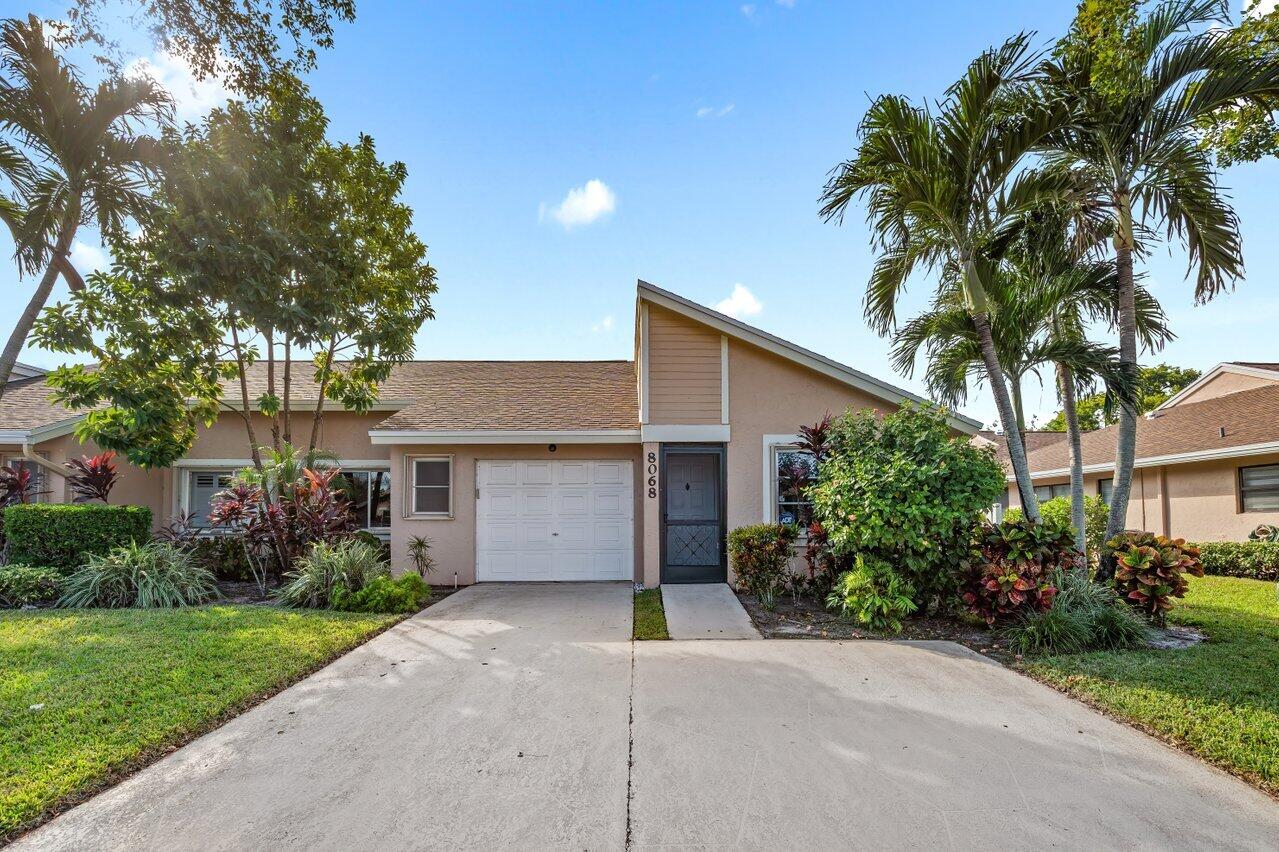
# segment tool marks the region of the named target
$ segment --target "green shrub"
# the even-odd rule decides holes
[[[218,596],[216,581],[211,571],[198,563],[187,550],[164,542],[141,544],[131,542],[104,555],[91,555],[83,566],[67,577],[58,606],[76,608],[171,608],[202,604]]]
[[[815,517],[827,534],[835,556],[851,559],[860,554],[888,562],[915,590],[915,602],[921,606],[952,601],[959,567],[986,511],[1006,489],[1005,475],[991,449],[974,446],[965,436],[954,436],[942,410],[931,406],[903,405],[901,409],[878,420],[871,411],[847,412],[832,428],[829,455],[818,468],[818,483],[806,492],[814,505]]]
[[[765,608],[770,609],[775,605],[777,597],[785,588],[789,578],[789,564],[792,557],[792,546],[797,536],[797,529],[793,526],[777,524],[759,524],[733,529],[728,536],[728,549],[737,587],[756,597]]]
[[[1085,541],[1089,554],[1094,557],[1099,553],[1105,541],[1105,531],[1108,520],[1109,508],[1099,495],[1084,496],[1085,528]],[[1073,537],[1074,528],[1071,522],[1071,502],[1069,496],[1061,496],[1039,503],[1041,519],[1046,523],[1070,529]],[[1023,512],[1018,506],[1007,510],[1004,516],[1005,520],[1020,520]]]
[[[212,571],[217,579],[225,581],[244,582],[253,581],[255,577],[239,535],[233,534],[224,534],[194,539],[185,546],[191,551],[197,562]]]
[[[1061,573],[1076,566],[1080,556],[1074,548],[1073,537],[1069,529],[1042,523],[1034,524],[1026,520],[1008,520],[985,527],[975,552],[970,554],[964,565],[960,596],[969,611],[981,617],[990,625],[1017,619],[1034,612],[1045,612],[1052,606],[1056,588],[1052,580]]]
[[[105,555],[114,548],[136,542],[145,542],[150,538],[151,512],[147,507],[89,504],[20,504],[4,509],[4,529],[9,563],[56,567],[66,570],[78,568],[90,555]]]
[[[1058,576],[1053,580],[1057,590],[1050,610],[1026,614],[1020,623],[1010,628],[1006,634],[1013,649],[1022,654],[1035,653],[1067,654],[1090,650],[1109,650],[1141,646],[1150,632],[1143,619],[1136,615],[1109,586],[1093,582],[1081,571],[1072,570]]]
[[[1241,542],[1209,542],[1197,543],[1193,546],[1198,549],[1204,574],[1248,578],[1271,581],[1279,581],[1279,541],[1245,541]]]
[[[389,573],[388,565],[382,561],[379,548],[357,539],[343,539],[335,544],[315,542],[306,553],[294,563],[294,570],[285,575],[285,584],[276,592],[276,600],[282,606],[296,608],[330,608],[335,589],[341,588],[348,593],[358,592],[375,578]]]
[[[30,605],[51,603],[57,600],[61,592],[64,578],[61,571],[55,568],[32,566],[16,564],[12,565],[0,565],[0,607],[15,608]]]
[[[1184,597],[1188,584],[1184,575],[1204,576],[1204,570],[1199,560],[1199,551],[1181,539],[1171,539],[1154,533],[1129,531],[1120,534],[1107,542],[1106,547],[1116,560],[1115,574],[1112,581],[1115,589],[1133,607],[1143,613],[1154,623],[1162,625],[1165,614],[1173,605],[1172,598]]]
[[[336,587],[331,596],[331,608],[340,611],[374,613],[412,613],[422,609],[430,598],[431,589],[418,574],[409,572],[392,579],[389,575],[379,574],[366,583],[364,587],[354,592],[349,591],[343,586]]]
[[[856,567],[840,575],[827,599],[827,608],[840,610],[841,614],[873,630],[899,633],[902,628],[902,618],[917,610],[917,606],[913,600],[915,589],[881,560],[859,555],[856,559]]]

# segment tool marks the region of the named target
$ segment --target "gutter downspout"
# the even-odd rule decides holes
[[[66,476],[66,472],[63,468],[46,458],[37,454],[34,449],[34,446],[29,439],[24,439],[21,445],[21,450],[23,459],[33,462],[39,466],[51,472],[64,480]]]

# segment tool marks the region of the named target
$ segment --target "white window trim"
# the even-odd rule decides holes
[[[233,476],[243,465],[236,467],[231,467],[224,465],[210,465],[196,466],[192,465],[178,468],[180,486],[177,490],[177,510],[176,515],[184,516],[191,511],[190,502],[190,493],[193,475],[201,473],[229,474]],[[200,535],[212,535],[223,534],[226,530],[219,530],[207,525],[200,528]]]
[[[454,456],[450,454],[415,454],[405,456],[404,490],[404,511],[403,518],[407,520],[450,520],[454,519],[455,494],[456,486]],[[447,513],[413,511],[415,490],[415,461],[448,461],[448,509]]]
[[[339,465],[340,473],[372,473],[384,471],[389,475],[391,471],[391,466],[389,460],[372,463],[350,463]],[[392,522],[384,526],[366,526],[359,528],[363,531],[384,538],[389,538]],[[366,504],[369,511],[372,507],[372,479],[366,485]],[[393,507],[391,521],[393,522]],[[392,480],[392,490],[394,484]]]

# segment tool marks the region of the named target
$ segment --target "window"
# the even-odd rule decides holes
[[[805,496],[805,489],[816,481],[816,461],[812,453],[791,447],[774,447],[773,458],[773,491],[776,522],[783,524],[796,524],[803,530],[812,523],[813,513],[812,504]]]
[[[186,504],[186,511],[194,515],[191,521],[191,526],[198,529],[210,528],[209,517],[212,498],[218,493],[230,486],[235,471],[225,470],[214,471],[189,471],[188,476],[188,484]]]
[[[48,496],[46,489],[45,472],[42,466],[31,460],[18,457],[11,457],[6,461],[5,466],[14,470],[26,470],[30,476],[27,502],[35,503],[47,500]]]
[[[1059,497],[1069,497],[1070,493],[1070,486],[1069,483],[1046,485],[1036,486],[1033,490],[1038,501],[1042,502]]]
[[[408,457],[410,487],[407,491],[407,497],[409,502],[407,514],[415,516],[429,516],[448,517],[452,515],[451,480],[452,456],[441,457]]]
[[[1265,465],[1239,468],[1240,504],[1243,512],[1279,511],[1279,465]]]
[[[357,526],[363,529],[385,529],[390,527],[391,504],[390,491],[390,471],[386,469],[354,470],[342,469],[341,475],[340,489],[349,502],[351,513]]]
[[[1113,491],[1113,478],[1107,478],[1098,480],[1098,494],[1105,505],[1110,505]]]

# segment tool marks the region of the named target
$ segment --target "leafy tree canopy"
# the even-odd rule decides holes
[[[1139,368],[1138,385],[1138,413],[1148,413],[1198,378],[1202,373],[1192,368],[1181,368],[1161,363],[1157,365]],[[1106,393],[1097,393],[1081,398],[1077,404],[1080,427],[1084,432],[1099,429],[1117,422],[1117,413],[1109,409]],[[1059,411],[1041,428],[1045,431],[1066,431],[1064,412]]]
[[[354,144],[334,144],[325,140],[326,120],[319,104],[295,78],[275,78],[269,96],[252,105],[233,103],[212,113],[204,123],[168,134],[171,157],[155,193],[157,209],[142,220],[138,237],[113,241],[115,264],[110,273],[92,276],[86,289],[46,312],[36,327],[36,339],[47,349],[87,356],[97,367],[63,367],[49,376],[57,399],[75,408],[93,408],[80,426],[80,435],[124,454],[136,465],[167,466],[188,451],[199,423],[213,423],[222,407],[242,416],[255,464],[260,459],[253,414],[269,418],[274,448],[290,442],[291,395],[299,383],[293,363],[296,351],[310,353],[315,369],[306,371],[304,398],[321,402],[311,429],[314,449],[324,399],[358,412],[369,410],[393,364],[413,356],[415,331],[433,314],[429,298],[436,290],[434,269],[425,261],[426,247],[412,230],[412,212],[399,198],[407,172],[402,163],[382,164],[371,139],[363,136]],[[266,393],[250,397],[247,373],[259,358],[268,361]]]

